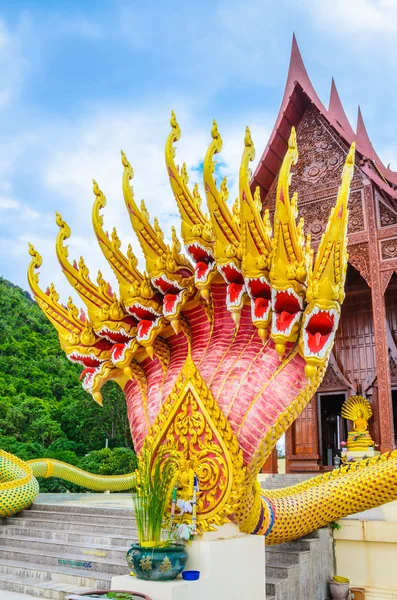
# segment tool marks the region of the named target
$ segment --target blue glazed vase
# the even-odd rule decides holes
[[[166,547],[145,548],[137,544],[133,544],[127,553],[126,559],[129,566],[136,576],[140,579],[156,581],[165,581],[174,580],[184,570],[188,555],[183,544],[177,544]]]

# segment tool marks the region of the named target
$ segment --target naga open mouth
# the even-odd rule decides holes
[[[71,354],[67,354],[67,358],[72,362],[90,368],[95,368],[103,363],[107,359],[100,359],[93,353],[86,354],[82,354],[74,350]],[[108,342],[105,341],[105,344],[102,344],[102,340],[96,344],[96,347],[103,345],[107,346],[100,349],[111,352],[110,351],[113,346]]]
[[[289,336],[293,327],[300,320],[303,308],[303,303],[302,299],[291,287],[286,290],[278,291],[272,289],[272,305],[273,310],[272,319],[272,333]]]
[[[316,305],[305,317],[303,332],[305,357],[313,357],[324,358],[327,351],[332,343],[339,319],[339,315],[335,309],[322,310]]]
[[[271,307],[271,289],[268,280],[263,276],[253,279],[246,278],[245,283],[248,294],[251,300],[251,313],[253,322],[263,321],[266,322],[269,318]]]
[[[112,350],[112,361],[115,366],[117,366],[126,359],[126,354],[128,350],[137,345],[135,339],[130,339],[127,343],[115,344]]]
[[[139,303],[135,303],[129,307],[128,310],[138,321],[136,338],[138,342],[148,341],[154,328],[159,324],[162,315],[151,307],[149,306],[146,307]]]
[[[103,366],[106,361],[104,361],[96,367],[88,367],[83,370],[80,376],[80,380],[82,384],[83,389],[88,392],[91,393],[94,385],[95,379],[102,371]]]
[[[124,327],[120,327],[117,331],[111,329],[107,326],[103,326],[98,333],[101,337],[105,338],[114,344],[125,343],[129,341],[133,336],[132,332],[128,334]],[[127,328],[133,327],[133,332],[135,335],[135,330],[136,324],[135,320],[131,319],[129,320],[125,319]],[[115,326],[117,325],[115,322]]]
[[[179,306],[183,301],[188,291],[187,288],[183,288],[174,281],[169,280],[165,275],[161,275],[161,276],[152,280],[153,285],[163,296],[163,313],[165,317],[173,317],[177,315],[177,311]]]
[[[77,364],[81,364],[84,368],[80,375],[80,379],[84,390],[90,392],[93,384],[94,378],[101,370],[103,365],[107,360],[97,358],[93,353],[84,355],[79,353],[76,351],[66,356],[72,362]],[[108,342],[105,343],[111,346]]]
[[[240,270],[232,263],[228,263],[227,265],[218,265],[218,269],[221,274],[228,285],[227,286],[226,302],[229,310],[232,309],[241,308],[243,302],[243,298],[245,290],[245,285],[244,278]]]
[[[212,251],[206,248],[196,241],[186,246],[187,252],[194,262],[195,268],[195,281],[201,283],[206,283],[210,274],[214,270],[215,260]]]

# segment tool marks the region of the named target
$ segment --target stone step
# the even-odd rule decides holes
[[[74,554],[83,557],[87,560],[98,557],[107,558],[119,563],[125,565],[125,557],[130,545],[115,546],[92,544],[86,543],[79,545],[75,543],[59,542],[51,540],[45,540],[45,541],[23,536],[4,538],[0,537],[0,552],[2,547],[35,550],[46,552],[56,553],[60,556],[64,554]]]
[[[35,579],[38,583],[47,582],[64,583],[78,587],[85,587],[91,589],[110,589],[112,574],[107,572],[95,571],[90,571],[62,566],[52,566],[49,568],[45,565],[38,563],[22,561],[11,559],[0,558],[0,577],[4,579],[5,575],[10,576],[14,576],[26,579]]]
[[[310,550],[300,550],[284,548],[280,548],[279,546],[274,546],[272,547],[266,547],[266,566],[277,566],[294,565],[298,565],[302,564],[310,559]]]
[[[88,574],[91,571],[98,571],[107,573],[113,575],[122,575],[128,573],[128,567],[127,563],[121,564],[115,559],[110,559],[97,556],[87,556],[76,553],[64,553],[60,554],[55,552],[36,550],[32,552],[27,548],[17,548],[6,546],[0,546],[0,562],[4,559],[11,560],[18,562],[40,564],[47,567],[54,567],[65,566],[69,569],[85,570]]]
[[[273,595],[276,599],[277,600],[284,600],[284,599],[281,594],[281,581],[277,578],[266,577],[266,600],[268,597],[268,595]]]
[[[282,580],[291,579],[295,573],[297,569],[297,564],[285,565],[272,565],[266,564],[265,568],[266,576],[266,581],[268,578],[273,579]]]
[[[52,530],[56,531],[83,532],[89,534],[107,535],[111,533],[115,535],[131,535],[132,538],[137,532],[136,527],[119,526],[117,527],[104,524],[100,525],[82,522],[70,521],[55,521],[29,518],[11,517],[6,521],[9,525],[13,526]]]
[[[18,518],[41,520],[64,521],[66,520],[81,523],[87,523],[99,525],[106,525],[110,528],[114,526],[117,527],[136,527],[136,522],[135,518],[126,516],[99,515],[87,513],[76,512],[72,515],[66,511],[46,511],[31,509],[21,511],[17,515]]]
[[[36,579],[22,577],[10,575],[0,575],[0,590],[16,592],[22,594],[28,594],[31,596],[44,599],[57,600],[64,600],[68,595],[72,594],[85,593],[93,590],[93,588],[77,586],[72,584],[63,583],[59,583],[51,581],[47,582],[41,582]],[[106,589],[110,589],[110,582],[109,585]]]
[[[33,538],[37,540],[50,540],[58,542],[62,542],[71,543],[77,545],[86,544],[111,546],[128,547],[133,543],[137,541],[137,535],[134,531],[134,535],[114,535],[110,532],[106,535],[90,535],[90,532],[85,533],[83,532],[79,533],[64,531],[54,531],[50,529],[45,529],[9,526],[0,528],[0,543],[2,538],[7,539],[17,537]]]
[[[63,512],[68,514],[72,513],[89,514],[96,515],[125,516],[134,518],[134,511],[133,502],[131,498],[131,508],[110,508],[90,506],[83,506],[80,504],[76,505],[54,504],[35,503],[31,508],[27,509],[28,511],[37,510],[44,512]]]

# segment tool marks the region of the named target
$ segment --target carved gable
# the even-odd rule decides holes
[[[306,111],[297,129],[297,137],[299,156],[297,165],[292,169],[293,175],[291,187],[292,192],[298,191],[298,200],[299,216],[305,218],[305,230],[310,233],[315,246],[320,240],[328,219],[332,207],[334,206],[341,178],[342,168],[349,148],[343,143],[324,118],[320,115],[315,107],[310,107]],[[363,231],[365,227],[363,212],[362,190],[363,186],[363,176],[360,169],[356,166],[352,182],[349,206],[349,233]],[[265,204],[274,208],[276,192],[276,180],[270,190]]]
[[[377,193],[376,198],[378,204],[379,218],[379,223],[380,227],[386,227],[394,225],[397,225],[397,213],[384,203],[381,199]]]

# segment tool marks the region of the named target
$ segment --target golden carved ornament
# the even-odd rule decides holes
[[[162,407],[146,438],[147,442],[153,449],[154,455],[158,449],[177,455],[176,461],[184,460],[189,462],[198,479],[199,491],[197,502],[197,531],[209,531],[229,521],[228,517],[233,514],[243,490],[245,474],[242,455],[236,438],[227,420],[217,404],[202,378],[192,359],[189,355],[171,393]],[[183,520],[190,519],[190,516],[184,515]]]

